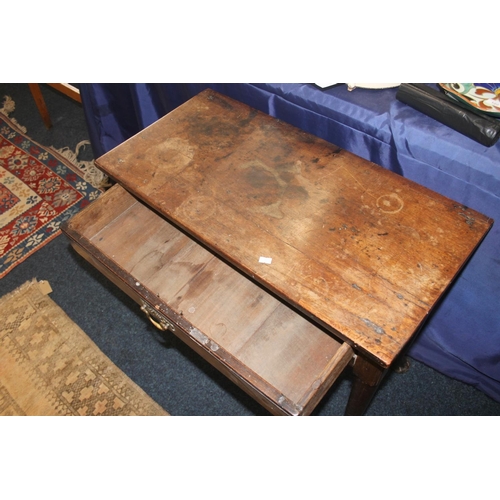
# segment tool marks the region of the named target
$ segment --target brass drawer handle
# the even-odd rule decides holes
[[[143,303],[141,309],[146,315],[151,323],[157,328],[162,331],[171,330],[169,331],[175,332],[175,326],[165,318],[153,309],[149,304]]]

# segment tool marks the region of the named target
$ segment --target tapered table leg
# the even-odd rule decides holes
[[[366,359],[358,355],[353,368],[354,379],[353,384],[345,413],[346,416],[356,416],[363,415],[366,411],[377,389],[387,370],[374,364]]]

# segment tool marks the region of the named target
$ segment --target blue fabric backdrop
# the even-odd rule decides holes
[[[398,101],[395,89],[376,90],[356,89],[350,92],[344,84],[322,90],[313,84],[81,84],[81,94],[95,156],[99,157],[204,89],[209,87],[329,141],[362,157],[402,175],[495,219],[500,222],[500,143],[488,148],[479,144]],[[447,295],[433,313],[410,350],[410,355],[445,374],[475,386],[500,402],[500,230],[497,222]]]

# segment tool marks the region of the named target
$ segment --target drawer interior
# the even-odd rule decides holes
[[[63,229],[77,250],[136,300],[140,303],[147,301],[154,310],[174,324],[176,333],[274,414],[309,414],[353,357],[352,349],[348,345],[338,341],[198,244],[120,187],[116,185],[68,222]]]

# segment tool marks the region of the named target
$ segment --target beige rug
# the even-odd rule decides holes
[[[168,414],[108,359],[93,342],[64,312],[47,294],[52,291],[48,282],[32,280],[0,299],[0,415],[56,416],[61,415],[125,415],[148,416]]]

